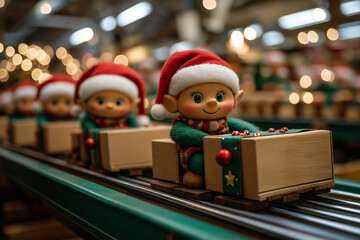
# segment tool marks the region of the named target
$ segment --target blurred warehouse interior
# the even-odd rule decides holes
[[[173,0],[125,1],[107,0],[103,1],[87,0],[0,0],[0,73],[1,89],[7,88],[20,79],[31,78],[35,81],[45,81],[53,72],[65,72],[78,80],[84,70],[99,61],[111,61],[133,67],[145,78],[148,95],[148,108],[153,104],[162,65],[172,52],[190,49],[200,49],[213,52],[229,62],[241,79],[240,87],[247,91],[240,105],[232,114],[258,124],[262,128],[279,126],[314,128],[325,128],[333,131],[335,150],[335,161],[342,162],[359,159],[360,127],[360,0],[273,0],[269,1],[261,0]]]

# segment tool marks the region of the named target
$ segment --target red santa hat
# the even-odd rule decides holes
[[[13,101],[17,101],[18,99],[26,97],[30,97],[35,99],[37,95],[37,86],[35,82],[31,80],[23,80],[14,85],[12,89],[13,93]]]
[[[169,94],[175,97],[188,87],[204,83],[215,82],[224,84],[230,88],[235,93],[239,91],[239,78],[231,67],[227,63],[217,56],[211,53],[199,50],[189,50],[185,51],[177,52],[171,55],[164,65],[162,70],[157,94],[155,104],[151,110],[151,114],[154,119],[162,120],[165,116],[166,110],[162,103],[163,101],[164,95]]]
[[[70,97],[73,98],[75,93],[75,86],[76,82],[70,77],[68,75],[62,74],[56,74],[51,77],[51,78],[39,85],[38,90],[38,97],[41,101],[45,101],[51,98],[52,97],[59,95],[65,95]]]
[[[146,112],[144,103],[145,97],[144,83],[141,76],[131,68],[118,64],[111,63],[107,62],[103,62],[95,65],[85,71],[79,80],[76,85],[75,95],[75,99],[85,100],[95,93],[102,91],[110,90],[117,91],[121,92],[127,95],[130,99],[134,100],[139,97],[140,98],[140,102],[138,106],[138,112],[139,116],[137,118],[139,125],[144,125],[149,124],[149,119]]]
[[[12,103],[13,99],[13,94],[11,90],[3,90],[0,94],[0,107],[6,106],[7,105],[11,103]]]

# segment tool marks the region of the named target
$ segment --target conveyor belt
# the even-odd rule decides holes
[[[155,190],[150,188],[150,183],[155,180],[145,177],[128,177],[120,175],[107,175],[74,165],[68,163],[58,158],[51,157],[33,150],[23,148],[7,143],[2,143],[3,147],[35,159],[70,170],[124,189],[136,195],[143,197],[203,216],[224,222],[233,228],[244,228],[267,236],[276,238],[299,239],[360,239],[360,194],[334,190],[328,194],[321,196],[305,196],[301,200],[285,204],[271,203],[268,208],[253,212],[238,210],[219,205],[209,201],[196,201],[190,200]]]

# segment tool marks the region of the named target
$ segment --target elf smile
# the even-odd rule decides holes
[[[210,114],[215,114],[222,108],[220,108],[214,112],[207,112],[206,110],[202,109],[205,113]]]

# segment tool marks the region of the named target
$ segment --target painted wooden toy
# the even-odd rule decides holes
[[[37,126],[36,114],[33,109],[33,105],[35,101],[37,94],[37,87],[34,81],[29,80],[25,80],[19,82],[13,86],[13,93],[14,113],[10,117],[10,137],[11,141],[18,145],[25,146],[29,146],[36,147],[37,143],[36,133],[38,129]]]
[[[86,113],[82,120],[82,127],[87,155],[91,161],[91,165],[97,169],[103,169],[114,172],[126,169],[143,168],[152,166],[151,151],[151,139],[169,136],[170,127],[149,127],[149,119],[145,110],[144,102],[145,96],[143,81],[140,75],[130,68],[122,65],[110,63],[98,63],[85,72],[77,83],[75,97],[79,104]],[[137,108],[138,110],[138,116],[136,117],[131,113]],[[78,151],[82,148],[74,144],[74,149]],[[141,126],[148,126],[143,128],[138,128]],[[74,140],[78,137],[74,136]]]
[[[45,152],[49,154],[57,154],[70,153],[72,150],[72,145],[71,140],[72,136],[72,132],[80,129],[80,122],[75,120],[71,113],[74,101],[75,81],[65,74],[55,74],[49,79],[38,86],[38,98],[41,102],[44,112],[36,119],[38,120],[39,134],[38,139],[39,147]]]
[[[9,138],[9,116],[13,113],[14,109],[13,104],[13,94],[11,90],[3,90],[0,94],[0,139],[8,140]]]

